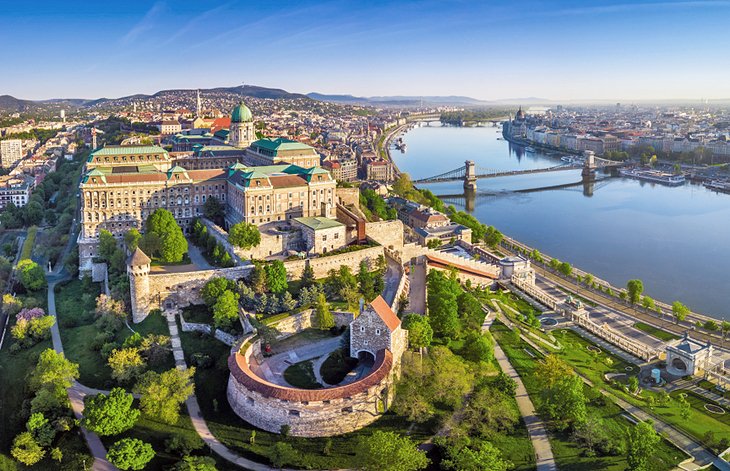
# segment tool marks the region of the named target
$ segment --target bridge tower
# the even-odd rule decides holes
[[[593,151],[586,150],[584,153],[585,160],[584,165],[582,172],[583,179],[593,179],[595,176],[595,171],[597,167],[595,160],[595,156]]]
[[[476,190],[477,186],[476,181],[476,171],[475,162],[468,159],[465,163],[464,188],[466,190]]]

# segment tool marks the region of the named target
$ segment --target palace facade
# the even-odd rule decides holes
[[[202,147],[194,154],[175,155],[158,146],[105,146],[90,153],[79,187],[81,203],[79,246],[79,266],[82,271],[90,270],[93,258],[98,255],[99,232],[104,228],[120,239],[132,227],[144,232],[144,220],[159,207],[170,211],[186,234],[194,218],[202,216],[204,203],[212,196],[225,205],[227,226],[243,221],[257,225],[303,217],[335,217],[335,198],[336,182],[329,172],[319,166],[319,156],[313,148],[297,142],[280,139],[263,139],[251,141],[254,136],[252,116],[246,105],[240,104],[232,111],[231,133],[236,144],[251,146],[246,149],[228,145]],[[262,166],[240,163],[248,154],[262,157],[255,162],[267,162],[276,164]]]

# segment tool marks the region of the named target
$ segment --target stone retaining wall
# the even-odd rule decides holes
[[[315,309],[308,309],[282,319],[270,325],[278,331],[276,338],[281,339],[291,336],[305,329],[315,327]],[[348,326],[354,318],[354,314],[350,312],[346,312],[332,311],[336,327]]]

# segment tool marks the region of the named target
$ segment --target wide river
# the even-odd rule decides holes
[[[479,180],[476,198],[468,202],[464,199],[461,181],[424,185],[458,209],[469,211],[485,224],[493,225],[507,235],[602,278],[617,286],[624,286],[629,278],[643,279],[646,294],[666,302],[681,300],[695,311],[730,320],[730,195],[715,193],[693,183],[674,188],[625,178],[613,178],[594,184],[591,189],[582,186],[519,194],[513,191],[581,181],[580,170],[566,171]],[[539,151],[530,153],[501,139],[501,127],[444,127],[432,124],[410,130],[404,137],[408,152],[390,151],[400,170],[409,173],[413,179],[429,177],[463,166],[465,160],[474,160],[478,167],[497,171],[549,167],[562,163],[558,158]]]

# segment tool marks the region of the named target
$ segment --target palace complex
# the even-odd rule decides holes
[[[263,138],[256,141],[251,113],[245,105],[239,104],[232,112],[229,142],[210,146],[195,145],[193,152],[171,153],[158,146],[107,146],[97,149],[88,157],[80,185],[81,211],[81,231],[79,237],[79,266],[83,272],[89,272],[94,257],[98,254],[98,241],[100,230],[105,229],[120,239],[132,227],[143,231],[146,218],[159,207],[169,210],[186,233],[194,219],[202,215],[205,201],[213,196],[225,205],[227,225],[243,221],[259,225],[271,222],[314,217],[334,218],[335,214],[335,194],[336,182],[328,171],[319,166],[319,157],[314,148],[294,141]]]

